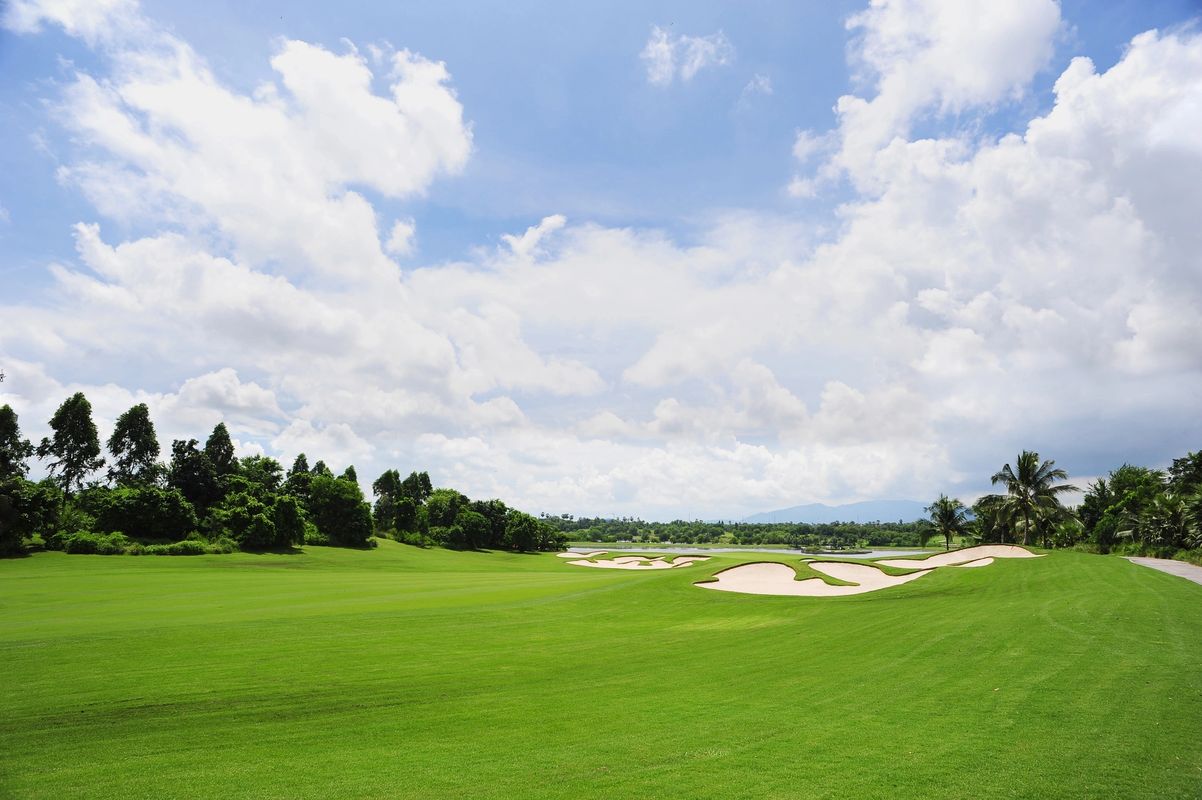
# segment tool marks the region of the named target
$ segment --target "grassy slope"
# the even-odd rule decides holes
[[[689,583],[752,555],[725,556],[687,569],[634,572],[583,569],[549,556],[427,552],[385,542],[375,553],[313,548],[304,556],[106,557],[49,555],[0,562],[0,797],[634,797],[1196,797],[1202,794],[1202,587],[1116,559],[1071,553],[971,570],[947,570],[886,592],[832,599],[754,597],[698,590]]]

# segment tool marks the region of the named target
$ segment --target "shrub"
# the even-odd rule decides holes
[[[235,552],[239,549],[237,542],[227,537],[222,536],[212,543],[205,545],[205,552],[211,554],[227,554]]]
[[[96,516],[95,529],[105,531],[128,531],[137,539],[157,541],[178,541],[183,539],[197,528],[197,518],[193,507],[178,490],[147,486],[141,487],[123,487],[104,492],[97,492],[90,502],[93,512]]]
[[[328,546],[330,543],[329,537],[319,531],[312,522],[306,522],[304,529],[304,544],[308,545],[323,546]]]
[[[169,544],[158,544],[146,545],[144,551],[145,555],[205,555],[207,546],[202,542],[191,539]]]
[[[103,534],[86,531],[81,531],[68,535],[62,540],[66,552],[76,554],[122,555],[130,542],[121,532],[114,532]]]

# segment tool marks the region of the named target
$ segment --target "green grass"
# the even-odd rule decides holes
[[[267,797],[508,798],[716,797],[729,798],[1184,798],[1202,796],[1202,586],[1114,558],[1067,552],[1032,560],[1000,560],[983,569],[941,571],[895,589],[846,598],[773,598],[704,591],[690,585],[732,564],[764,559],[763,554],[723,554],[690,568],[641,572],[576,568],[555,557],[425,551],[383,541],[376,552],[310,548],[302,555],[243,555],[165,558],[40,555],[0,563],[0,797],[255,798]]]

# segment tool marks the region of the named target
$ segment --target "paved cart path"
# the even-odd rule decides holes
[[[1176,560],[1144,557],[1127,557],[1131,562],[1185,578],[1196,583],[1202,584],[1202,567]]]

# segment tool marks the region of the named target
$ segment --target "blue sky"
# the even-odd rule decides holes
[[[33,435],[68,388],[89,390],[103,424],[137,399],[151,403],[165,440],[231,415],[243,451],[355,460],[362,476],[390,466],[421,468],[473,495],[497,495],[537,511],[723,517],[794,503],[984,491],[983,478],[1021,447],[1036,447],[1084,477],[1129,460],[1159,463],[1200,443],[1193,397],[1202,369],[1187,331],[1198,321],[1198,265],[1183,216],[1197,190],[1172,207],[1155,199],[1150,176],[1191,175],[1198,162],[1187,133],[1199,94],[1195,3],[1021,1],[1008,10],[951,3],[562,4],[168,3],[47,4],[9,3],[0,35],[0,309],[11,321],[0,334],[5,394]],[[379,103],[401,84],[417,98],[384,123]],[[441,61],[447,74],[431,83],[416,72]],[[218,116],[187,112],[189,90]],[[305,98],[290,89],[289,75],[316,88]],[[389,243],[398,221],[413,238]],[[392,71],[406,51],[407,78]]]

